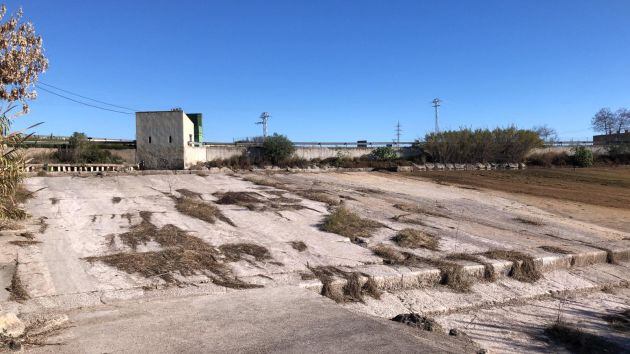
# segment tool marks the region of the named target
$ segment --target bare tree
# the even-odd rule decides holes
[[[32,22],[21,22],[22,14],[21,10],[7,17],[6,8],[3,4],[0,8],[0,218],[11,217],[23,217],[24,213],[15,208],[14,195],[17,187],[21,180],[23,159],[17,147],[22,143],[25,137],[19,133],[10,133],[11,121],[20,115],[28,113],[29,109],[28,102],[36,98],[36,93],[33,88],[40,74],[47,69],[48,62],[43,53],[41,36],[36,35]]]
[[[615,128],[617,133],[620,133],[627,129],[630,129],[630,111],[626,108],[619,108],[615,113]]]
[[[555,129],[550,127],[546,125],[541,125],[543,126],[537,126],[533,128],[533,129],[545,143],[550,144],[548,143],[553,143],[559,140],[557,132]]]
[[[616,115],[608,108],[601,108],[595,115],[592,119],[591,123],[593,128],[597,132],[602,132],[605,134],[612,134],[615,127]]]

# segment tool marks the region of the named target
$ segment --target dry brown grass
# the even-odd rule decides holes
[[[8,242],[11,244],[14,245],[21,247],[25,247],[41,243],[41,241],[29,240],[16,240]]]
[[[40,217],[38,221],[39,227],[39,233],[41,234],[45,233],[48,227],[48,225],[46,222],[47,217],[43,216],[44,217]]]
[[[545,225],[541,218],[536,218],[532,217],[518,216],[520,217],[515,217],[514,220],[523,224],[535,226],[543,226]]]
[[[306,209],[304,205],[298,204],[300,200],[282,197],[276,197],[268,198],[256,192],[236,191],[229,191],[227,192],[219,192],[212,194],[219,199],[215,202],[218,204],[225,204],[242,206],[252,211],[265,211],[269,210],[273,211],[294,210],[299,210]]]
[[[25,231],[27,232],[22,232],[17,235],[17,236],[25,238],[28,240],[32,240],[36,237],[35,236],[32,232]]]
[[[493,265],[489,262],[484,261],[480,256],[464,253],[457,253],[455,254],[449,254],[445,259],[452,260],[463,260],[478,263],[484,265],[484,279],[488,281],[492,282],[496,281],[497,276]]]
[[[620,353],[624,352],[623,348],[601,336],[596,335],[588,332],[583,331],[576,327],[562,322],[557,322],[547,327],[544,331],[545,335],[555,343],[564,347],[573,353]]]
[[[351,241],[356,242],[358,238],[365,238],[370,237],[373,231],[384,226],[380,223],[372,220],[362,218],[355,213],[343,206],[341,206],[325,217],[324,221],[320,228],[324,231],[334,233],[350,238]]]
[[[10,285],[6,290],[10,293],[9,300],[18,302],[22,302],[30,299],[30,297],[24,286],[18,273],[18,263],[16,260],[15,264],[15,268]]]
[[[0,231],[9,230],[18,230],[22,228],[23,227],[19,224],[11,220],[1,219],[0,220]]]
[[[309,189],[307,190],[297,190],[291,191],[295,194],[307,199],[323,203],[329,206],[336,206],[341,204],[341,200],[338,198],[330,195],[322,190]]]
[[[59,203],[59,199],[57,198],[52,197],[54,198],[49,198],[50,201],[52,205],[55,205]]]
[[[407,213],[409,214],[402,214],[391,217],[391,220],[398,222],[417,225],[423,226],[427,226],[427,224],[415,214],[411,214]]]
[[[412,248],[424,248],[432,250],[437,251],[439,247],[439,237],[435,235],[427,233],[421,230],[417,229],[406,228],[398,232],[392,239],[395,242],[401,247]]]
[[[323,283],[321,295],[328,297],[338,303],[353,302],[364,302],[364,296],[367,295],[379,300],[381,293],[377,288],[376,283],[368,276],[366,283],[361,284],[361,278],[362,274],[355,272],[346,272],[336,267],[330,266],[322,266],[318,267],[310,268],[311,272]],[[340,287],[332,282],[337,278],[345,279],[345,284]]]
[[[172,197],[175,201],[175,208],[181,213],[207,222],[213,224],[218,220],[220,220],[232,226],[237,226],[228,218],[214,205],[204,201],[186,197]]]
[[[492,259],[498,259],[510,261],[512,262],[512,267],[507,275],[519,281],[532,283],[542,278],[542,273],[538,270],[533,257],[520,252],[507,250],[492,250],[482,254],[485,256]]]
[[[201,193],[195,192],[188,189],[176,189],[176,193],[177,192],[183,196],[183,197],[192,198],[192,199],[197,198],[201,199]]]
[[[250,243],[234,243],[230,244],[225,244],[218,247],[225,257],[227,261],[236,262],[243,260],[250,262],[256,261],[260,262],[272,259],[270,252],[266,248],[256,244]]]
[[[572,252],[556,246],[550,246],[544,245],[538,247],[543,250],[551,253],[564,254],[571,254]]]
[[[111,200],[113,204],[117,204],[121,202],[122,200],[122,198],[120,197],[112,197],[112,200]]]
[[[293,248],[299,252],[303,252],[303,251],[307,250],[308,247],[307,246],[303,241],[290,241],[289,243],[292,247]]]
[[[435,267],[440,270],[440,277],[439,284],[447,286],[453,290],[459,292],[469,292],[473,283],[472,277],[464,271],[464,267],[456,263],[443,260],[423,257],[418,256],[408,252],[400,252],[386,245],[380,245],[372,249],[375,254],[383,258],[385,264],[402,265],[412,267],[419,267],[423,265],[430,265]]]
[[[630,332],[630,309],[626,309],[616,313],[608,314],[602,317],[607,321],[612,328],[618,331],[625,332]]]
[[[449,215],[442,211],[436,209],[445,209],[437,204],[435,208],[431,208],[417,204],[413,204],[400,203],[392,206],[398,209],[406,212],[426,215],[436,217],[446,218],[450,219]]]

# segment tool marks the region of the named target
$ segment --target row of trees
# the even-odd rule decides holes
[[[626,108],[620,108],[614,112],[609,108],[602,108],[594,115],[591,121],[592,127],[594,131],[603,133],[607,135],[616,133],[620,133],[630,128],[630,111]]]
[[[480,129],[460,128],[462,129],[427,134],[425,138],[424,150],[430,156],[433,161],[459,163],[492,162],[518,162],[523,160],[525,156],[531,149],[542,146],[543,142],[538,133],[533,130],[520,129],[512,126],[506,128]]]

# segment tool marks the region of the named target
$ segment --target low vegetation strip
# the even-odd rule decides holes
[[[482,254],[488,258],[495,259],[506,260],[512,262],[512,267],[507,275],[519,281],[532,283],[542,278],[542,273],[539,271],[537,266],[533,257],[520,252],[508,250],[491,250]]]
[[[435,235],[427,233],[421,230],[415,229],[407,228],[400,231],[394,236],[392,240],[402,247],[411,248],[426,248],[432,250],[438,250],[439,242],[439,238]]]
[[[178,197],[172,196],[175,202],[175,208],[181,213],[207,222],[213,224],[218,220],[220,220],[232,226],[236,225],[227,217],[214,205],[209,202],[203,201],[199,199],[195,199],[184,196],[182,197]]]
[[[321,294],[339,303],[352,302],[364,302],[364,296],[367,295],[376,299],[380,298],[381,293],[377,288],[376,284],[372,278],[356,272],[348,272],[332,266],[310,267],[311,272],[323,283]],[[344,279],[346,283],[335,283],[334,279]],[[363,278],[368,279],[362,282]]]

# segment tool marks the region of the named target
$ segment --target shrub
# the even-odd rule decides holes
[[[393,160],[397,159],[398,155],[396,151],[393,147],[387,146],[385,147],[379,147],[372,151],[371,156],[373,159],[380,160]]]
[[[99,146],[91,143],[87,140],[87,136],[83,133],[75,132],[69,139],[68,147],[59,148],[52,157],[53,159],[62,163],[123,163],[122,159],[117,156],[115,156],[108,150],[104,150]]]
[[[475,129],[464,128],[457,130],[426,134],[424,150],[430,155],[433,162],[473,163],[478,162],[521,162],[531,149],[544,145],[538,134],[532,130],[517,129],[513,126],[507,128],[496,128],[492,131],[488,129]]]
[[[263,153],[264,157],[274,164],[277,164],[288,159],[295,152],[295,148],[292,142],[285,136],[275,133],[271,136],[266,138],[263,144]]]
[[[593,154],[591,150],[583,146],[579,146],[574,149],[574,153],[573,160],[575,166],[584,167],[589,167],[593,165]]]

